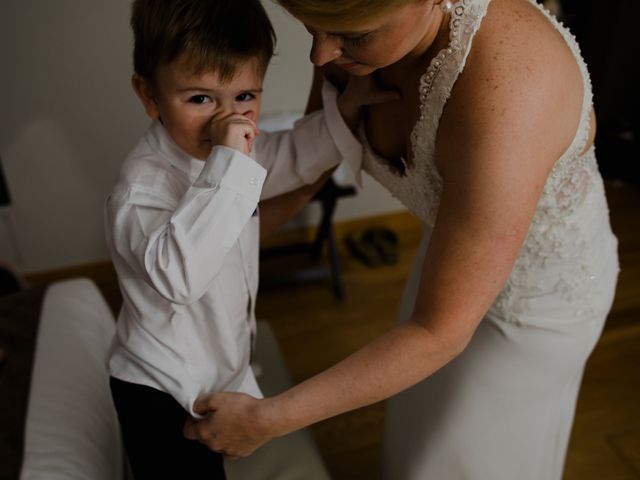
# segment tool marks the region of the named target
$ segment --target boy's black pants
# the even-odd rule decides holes
[[[183,479],[205,479],[225,480],[225,475],[222,455],[211,451],[204,444],[184,438],[182,431],[188,414],[172,396],[151,387],[127,382],[111,377],[110,384],[112,395],[121,427],[124,444],[133,473],[136,480]]]

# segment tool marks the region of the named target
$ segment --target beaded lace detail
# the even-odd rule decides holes
[[[527,236],[506,284],[489,311],[513,323],[526,323],[527,314],[542,297],[550,294],[559,296],[577,318],[595,309],[593,290],[600,272],[609,260],[602,258],[602,253],[615,239],[610,231],[608,210],[593,148],[583,154],[589,137],[592,99],[590,79],[575,39],[556,19],[533,0],[528,0],[540,9],[562,35],[575,56],[584,80],[584,99],[578,130],[571,145],[555,164],[546,182]],[[435,225],[442,187],[442,180],[434,162],[435,140],[441,115],[457,78],[464,69],[473,39],[486,13],[490,0],[460,0],[454,6],[450,22],[450,44],[437,54],[420,80],[420,116],[411,134],[411,139],[414,161],[405,176],[398,175],[373,153],[365,138],[364,169],[386,187],[413,213],[428,225]]]

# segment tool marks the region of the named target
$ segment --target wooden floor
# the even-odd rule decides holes
[[[621,272],[615,302],[602,337],[587,365],[578,405],[564,476],[565,480],[623,480],[640,479],[640,188],[621,184],[607,183],[613,228],[620,241]],[[261,292],[258,302],[258,317],[269,320],[280,342],[284,355],[295,381],[300,381],[335,363],[392,326],[405,279],[418,242],[419,228],[417,223],[401,215],[382,219],[398,233],[401,241],[400,258],[396,265],[372,269],[364,266],[343,252],[341,256],[347,293],[345,303],[335,300],[327,283],[322,281]],[[337,480],[373,480],[378,478],[381,439],[384,412],[382,404],[378,404],[315,425],[312,429],[333,478]],[[264,264],[264,270],[286,268],[282,265]]]

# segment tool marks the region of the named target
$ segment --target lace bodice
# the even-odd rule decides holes
[[[568,149],[556,162],[546,182],[527,236],[507,283],[492,307],[492,311],[509,321],[521,323],[535,302],[535,298],[551,292],[560,295],[574,310],[576,317],[593,307],[589,305],[590,291],[604,263],[612,259],[602,257],[602,252],[615,241],[609,226],[608,210],[593,148],[583,154],[588,140],[592,99],[590,79],[574,37],[533,0],[528,1],[539,7],[562,35],[574,54],[584,80],[584,96],[582,112],[576,136]],[[405,175],[400,175],[374,154],[364,138],[365,148],[362,168],[382,184],[428,226],[434,226],[442,189],[442,180],[434,162],[435,140],[441,115],[457,78],[464,69],[474,36],[480,27],[490,0],[460,0],[455,4],[450,21],[450,40],[448,46],[437,54],[420,80],[420,116],[411,133],[411,140],[414,162]],[[577,299],[586,301],[578,308]]]

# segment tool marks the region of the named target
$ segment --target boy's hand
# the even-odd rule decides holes
[[[353,132],[357,126],[363,106],[383,103],[401,99],[399,91],[382,89],[377,85],[375,80],[371,75],[361,76],[349,75],[349,79],[344,90],[337,99],[337,105],[346,123]]]
[[[217,114],[212,119],[210,125],[210,138],[213,145],[223,145],[241,152],[248,156],[251,153],[254,139],[260,133],[254,121],[246,116],[239,113]]]

